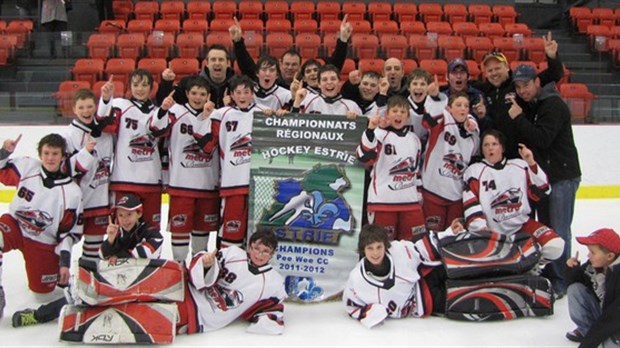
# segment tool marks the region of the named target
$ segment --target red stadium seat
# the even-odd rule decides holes
[[[214,16],[214,20],[224,19],[228,19],[232,20],[233,16],[237,13],[237,5],[235,1],[229,0],[218,0],[213,3],[212,9]]]
[[[151,20],[145,19],[133,19],[135,20],[130,20],[127,25],[127,32],[134,33],[143,33],[144,35],[148,35],[152,32],[153,28],[153,23]]]
[[[470,78],[471,79],[479,80],[482,76],[480,68],[477,62],[473,60],[466,60],[466,63],[468,67],[468,70]]]
[[[228,31],[210,31],[207,35],[205,42],[208,50],[211,45],[217,44],[222,45],[228,49],[229,53],[232,49],[232,42]]]
[[[311,1],[293,1],[290,6],[290,11],[292,15],[293,20],[305,20],[312,19],[315,12],[315,4]],[[284,18],[273,18],[276,19],[286,19]],[[268,18],[272,18],[271,16]]]
[[[240,16],[241,14],[241,19],[260,19],[263,12],[263,5],[261,1],[255,0],[240,0],[238,7]]]
[[[559,88],[561,95],[568,105],[574,119],[583,120],[589,117],[592,102],[596,97],[588,89],[587,85],[580,83],[564,83]]]
[[[425,59],[436,59],[437,41],[438,40],[434,40],[427,35],[411,35],[408,40],[412,55],[419,61]]]
[[[604,25],[609,27],[614,26],[616,21],[616,17],[613,9],[609,8],[598,7],[592,9],[592,16],[595,24]]]
[[[602,25],[589,25],[586,30],[589,40],[591,49],[596,51],[605,52],[609,50],[608,41],[614,36],[610,28],[610,27]]]
[[[204,40],[204,36],[200,33],[182,33],[177,37],[176,42],[177,49],[178,53],[178,57],[185,58],[195,58],[202,57],[203,52]]]
[[[522,23],[508,23],[504,25],[505,35],[506,36],[512,36],[515,34],[521,34],[525,37],[527,37],[531,36],[532,32],[527,25],[528,24]]]
[[[430,22],[426,22],[426,26],[427,32],[431,32],[436,33],[439,35],[451,35],[453,31],[452,26],[447,22],[436,22],[428,21]]]
[[[469,52],[468,56],[477,62],[481,62],[484,55],[493,50],[494,46],[490,38],[486,37],[466,37],[465,40],[466,47]]]
[[[354,60],[350,58],[346,58],[343,67],[341,71],[340,77],[342,81],[346,81],[350,72],[357,69],[356,64]]]
[[[74,80],[87,81],[89,85],[93,85],[97,81],[103,78],[104,66],[104,61],[101,59],[82,58],[77,60],[74,66],[71,70]]]
[[[404,59],[402,60],[403,66],[403,68],[405,75],[409,75],[414,69],[418,68],[418,65],[416,61],[412,59]]]
[[[480,26],[481,23],[490,23],[492,19],[493,14],[490,6],[486,4],[469,4],[468,11],[470,16],[473,22]]]
[[[485,36],[492,39],[498,37],[503,37],[505,32],[504,33],[504,29],[501,24],[497,23],[480,23],[479,22],[478,27],[482,36]]]
[[[404,35],[390,34],[385,34],[380,37],[381,47],[383,54],[386,59],[394,57],[402,60],[406,58],[407,54],[408,43],[407,39]]]
[[[396,2],[393,6],[393,13],[396,20],[402,23],[409,21],[416,21],[418,10],[417,5],[413,2]]]
[[[290,33],[292,30],[292,26],[290,21],[285,19],[284,20],[280,20],[276,19],[277,20],[267,20],[265,26],[266,32],[268,33],[281,32],[286,33]]]
[[[209,1],[201,0],[190,0],[187,4],[188,19],[207,20],[209,14],[211,10],[211,5]]]
[[[266,1],[264,7],[264,12],[266,15],[266,19],[285,19],[288,14],[290,10],[289,5],[287,1],[279,0]],[[312,10],[310,13],[314,12],[314,5],[312,5]]]
[[[210,31],[223,32],[228,32],[229,28],[236,23],[234,21],[232,18],[228,18],[224,19],[212,20],[210,23]]]
[[[264,29],[264,25],[262,20],[258,19],[244,19],[246,18],[239,20],[239,23],[241,27],[244,34],[249,31],[252,31],[261,35],[262,35]]]
[[[74,80],[68,80],[60,83],[58,90],[54,95],[57,102],[57,109],[60,115],[64,117],[74,117],[73,110],[73,103],[72,99],[75,92],[80,89],[90,89],[91,85],[88,81]]]
[[[291,34],[285,33],[279,33],[268,33],[266,37],[266,48],[269,55],[276,57],[280,57],[293,46],[293,38]]]
[[[392,5],[387,2],[368,2],[368,9],[369,17],[372,21],[385,20],[390,20],[392,15]]]
[[[122,34],[118,36],[116,45],[117,49],[117,56],[120,58],[125,58],[138,59],[138,57],[142,55],[145,45],[145,36],[141,33],[129,33],[125,34]]]
[[[320,20],[338,20],[341,10],[340,3],[335,1],[321,1],[317,3],[316,8],[317,18]]]
[[[436,75],[438,80],[440,84],[445,84],[446,82],[447,62],[442,59],[432,59],[428,60],[424,59],[420,61],[420,68],[421,68],[427,71],[432,75]]]
[[[524,55],[528,57],[528,59],[538,64],[545,60],[546,58],[545,50],[544,45],[544,40],[539,37],[530,37],[528,38],[524,38],[523,47]]]
[[[170,68],[174,71],[175,75],[175,82],[177,82],[184,77],[197,74],[200,70],[200,66],[198,60],[195,58],[175,58],[170,61]]]
[[[384,34],[396,34],[400,31],[399,30],[398,24],[394,21],[388,20],[375,20],[373,23],[373,31],[379,35]]]
[[[338,33],[340,29],[341,21],[337,20],[322,20],[319,25],[319,29],[320,33],[324,34],[331,33]]]
[[[323,51],[323,55],[326,56],[330,55],[334,50],[336,46],[337,42],[339,36],[338,33],[327,33],[323,35],[322,45]]]
[[[124,32],[126,28],[126,24],[125,20],[117,19],[113,19],[115,20],[105,20],[100,23],[97,29],[98,32],[103,33],[113,33],[118,34]]]
[[[161,74],[167,67],[167,63],[165,59],[159,58],[143,58],[138,61],[137,68],[142,69],[149,71],[152,75],[154,80],[159,83],[161,80]]]
[[[316,21],[312,19],[299,19],[294,22],[293,29],[295,33],[295,34],[306,33],[318,33],[318,25]]]
[[[465,50],[466,46],[463,40],[460,36],[452,36],[440,35],[438,38],[439,56],[444,58],[445,60],[449,61],[456,58],[465,58]]]
[[[418,5],[418,11],[420,15],[420,19],[425,23],[432,22],[437,22],[442,20],[443,14],[443,9],[440,4],[434,3],[422,3]]]
[[[30,40],[30,34],[33,30],[33,22],[30,20],[13,20],[8,23],[5,29],[5,33],[14,35],[17,39],[16,48],[23,48],[26,42]]]
[[[503,53],[508,60],[508,62],[515,60],[519,60],[520,56],[519,54],[520,48],[515,44],[515,40],[513,38],[499,37],[492,40],[494,47],[499,51]]]
[[[362,73],[370,71],[378,72],[376,73],[381,74],[383,73],[384,60],[382,59],[373,58],[371,59],[360,59],[358,64],[358,68]]]
[[[160,31],[173,33],[175,35],[180,32],[181,28],[180,23],[178,20],[174,19],[161,19],[156,21],[153,30],[158,30]]]
[[[469,36],[476,36],[480,33],[478,27],[475,23],[471,22],[457,22],[452,24],[453,30],[454,30],[454,34],[462,37]]]
[[[455,23],[466,22],[468,17],[468,12],[466,6],[463,4],[448,4],[448,3],[444,5],[444,12],[445,16],[449,23],[450,23],[454,26]]]
[[[402,34],[409,38],[412,35],[424,35],[426,32],[426,27],[424,23],[423,22],[415,21],[410,21],[408,22],[401,22],[400,25],[400,29]]]
[[[319,52],[321,44],[321,39],[318,34],[310,33],[301,33],[296,35],[295,40],[295,46],[297,47],[298,51],[303,59],[315,58],[319,56]]]
[[[571,7],[569,10],[569,17],[571,21],[574,30],[576,30],[580,33],[586,33],[588,26],[592,24],[593,18],[592,12],[589,8],[585,7]]]
[[[174,44],[174,35],[170,33],[166,33],[159,31],[155,31],[148,36],[146,45],[147,47],[147,56],[151,58],[167,58],[172,56],[172,51]]]
[[[109,79],[112,75],[113,81],[120,81],[124,83],[128,82],[129,75],[135,70],[136,66],[135,60],[131,59],[117,58],[112,58],[107,61],[105,69],[106,78]]]
[[[351,21],[360,20],[364,20],[365,15],[367,11],[365,2],[344,2],[342,6],[342,11],[343,15],[347,15],[348,20]]]
[[[0,66],[5,65],[11,60],[13,59],[16,48],[17,41],[17,37],[14,35],[0,35]]]
[[[134,10],[134,3],[130,0],[114,0],[112,3],[113,7],[113,11],[115,19],[119,20],[121,19],[126,22],[133,16]]]
[[[515,23],[517,18],[518,14],[515,9],[512,5],[494,5],[492,11],[497,20],[497,22],[503,25],[510,23]]]
[[[192,32],[196,32],[203,33],[208,31],[209,29],[209,25],[207,20],[203,19],[185,19],[187,20],[183,21],[182,28],[183,32],[188,33]]]
[[[369,59],[376,58],[377,54],[377,49],[379,46],[379,42],[378,37],[373,34],[363,34],[354,34],[351,40],[351,44],[353,56],[362,59]]]
[[[160,9],[161,19],[173,19],[179,22],[184,18],[185,14],[185,2],[178,0],[165,0],[161,2]]]
[[[114,55],[114,49],[116,41],[116,37],[114,33],[94,33],[89,36],[86,46],[88,47],[89,53],[89,58],[96,58],[101,59],[105,61],[110,57]]]
[[[134,6],[134,11],[135,19],[141,19],[153,21],[157,16],[159,12],[159,5],[157,1],[137,1]]]
[[[370,33],[372,27],[369,21],[363,20],[352,20],[354,21],[349,21],[353,29],[353,33]]]
[[[251,57],[252,57],[256,60],[260,56],[264,41],[263,38],[262,32],[246,31],[244,34],[244,40],[247,50]]]

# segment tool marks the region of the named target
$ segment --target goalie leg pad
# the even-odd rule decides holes
[[[97,262],[81,259],[79,266],[79,274],[76,284],[76,292],[79,299],[85,304],[102,306],[132,302],[183,301],[185,284],[182,264],[171,260],[157,259],[119,259],[112,264],[105,260]]]
[[[145,344],[168,344],[173,342],[175,335],[175,327],[178,315],[176,304],[160,303],[130,303],[106,307],[95,307],[68,305],[64,306],[59,319],[60,332],[60,340],[64,341],[94,344],[128,344],[132,343]]]
[[[552,315],[554,299],[549,281],[541,276],[521,275],[515,276],[474,280],[447,280],[446,316],[451,319],[467,321],[484,321],[507,320],[523,317],[535,317]]]

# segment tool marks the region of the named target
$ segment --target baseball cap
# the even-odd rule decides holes
[[[610,228],[603,228],[593,232],[589,235],[585,237],[577,237],[576,239],[578,243],[585,245],[598,245],[603,247],[609,251],[616,254],[620,254],[620,236],[616,232],[616,231]]]
[[[452,72],[458,67],[463,67],[464,71],[467,73],[468,73],[468,66],[466,62],[462,59],[460,58],[456,58],[449,62],[448,67],[448,73]]]
[[[530,66],[525,64],[522,64],[518,66],[514,72],[513,77],[513,81],[527,81],[534,80],[537,76],[536,70],[534,68]]]
[[[488,53],[483,57],[482,61],[482,65],[485,65],[488,60],[491,59],[495,59],[499,61],[499,62],[508,63],[508,61],[506,57],[503,53],[497,51],[493,51]]]
[[[122,208],[126,210],[132,211],[137,210],[142,208],[142,203],[139,197],[135,194],[127,193],[129,194],[124,194],[120,196],[113,208],[113,212],[118,208]]]

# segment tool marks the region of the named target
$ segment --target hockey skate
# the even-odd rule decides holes
[[[12,317],[12,326],[16,328],[18,327],[35,325],[39,323],[35,316],[35,309],[26,309],[19,311],[15,312]]]

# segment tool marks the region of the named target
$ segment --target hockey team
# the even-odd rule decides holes
[[[610,228],[576,240],[589,247],[588,263],[582,266],[570,253],[572,208],[580,174],[567,108],[558,106],[560,96],[547,86],[563,77],[556,44],[550,36],[544,38],[549,69],[538,74],[525,64],[512,71],[505,56],[497,51],[486,54],[481,64],[487,80],[469,80],[469,65],[460,58],[449,62],[445,88],[429,72],[418,68],[405,77],[402,62],[396,58],[385,60],[384,76],[368,71],[352,71],[341,92],[340,73],[353,27],[344,18],[333,55],[325,64],[311,58],[303,64],[296,50],[286,51],[281,60],[262,56],[255,64],[244,45],[242,28],[237,21],[229,30],[243,75],[235,76],[226,47],[215,45],[208,49],[205,68],[197,75],[178,79],[170,67],[162,72],[162,82],[153,101],[153,75],[138,68],[129,77],[129,98],[116,98],[112,76],[102,87],[99,101],[90,90],[76,91],[73,102],[75,118],[62,135],[50,134],[39,140],[38,159],[11,156],[22,136],[4,140],[0,153],[0,183],[17,187],[17,194],[0,220],[0,316],[5,305],[1,274],[3,251],[20,250],[24,257],[29,287],[44,306],[16,312],[11,319],[15,328],[54,320],[68,300],[53,298],[54,287],[69,285],[72,246],[83,238],[82,259],[112,262],[120,258],[159,259],[163,238],[159,231],[162,191],[170,195],[168,222],[173,259],[187,266],[189,292],[179,308],[178,334],[216,330],[241,317],[251,321],[248,331],[272,334],[283,333],[283,302],[286,296],[282,277],[268,264],[278,245],[272,233],[247,233],[252,124],[255,111],[274,117],[288,113],[316,113],[367,118],[368,124],[357,149],[358,160],[370,170],[366,207],[368,224],[361,229],[358,245],[360,260],[351,273],[342,296],[348,314],[370,329],[388,318],[421,317],[442,311],[441,301],[430,294],[427,275],[440,265],[432,238],[435,232],[450,233],[489,231],[507,236],[524,231],[541,247],[540,272],[551,280],[556,297],[568,294],[571,316],[578,327],[566,336],[584,347],[619,343],[620,301],[619,269],[620,237]],[[568,195],[569,213],[543,198],[556,189]],[[219,230],[220,249],[207,250],[208,231]],[[572,168],[570,177],[555,177],[562,166]],[[408,179],[396,188],[391,184],[394,174]],[[554,125],[549,126],[549,108],[554,106]],[[570,189],[560,185],[567,180],[577,181]],[[564,267],[570,268],[570,279],[562,278]],[[531,132],[547,132],[533,141]]]

